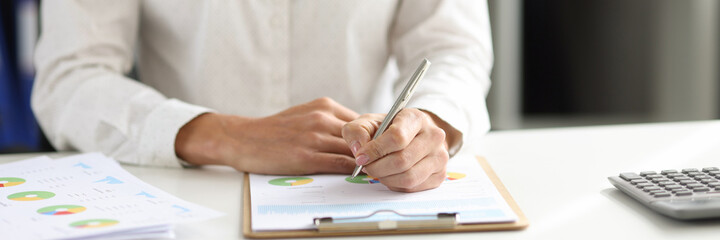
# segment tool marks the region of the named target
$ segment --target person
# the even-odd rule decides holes
[[[292,175],[324,173],[350,173],[357,164],[365,165],[364,171],[394,191],[412,192],[435,188],[444,182],[447,159],[463,148],[470,148],[490,128],[484,99],[490,86],[489,74],[492,63],[492,50],[486,1],[469,0],[381,1],[215,1],[107,0],[103,1],[43,1],[41,7],[41,33],[36,52],[37,75],[32,98],[32,107],[43,130],[54,147],[59,150],[100,151],[124,163],[141,165],[174,167],[208,165],[227,165],[244,172]],[[433,63],[406,108],[399,113],[387,131],[379,139],[370,140],[384,113],[368,113],[386,65],[391,57],[396,60],[398,74],[392,87],[396,96],[422,59],[427,58]],[[137,77],[128,75],[135,64]]]

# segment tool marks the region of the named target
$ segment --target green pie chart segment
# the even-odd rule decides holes
[[[18,201],[31,201],[42,200],[51,198],[55,196],[55,193],[44,191],[29,191],[25,192],[21,192],[9,195],[7,198],[11,200]]]
[[[90,220],[86,220],[74,222],[70,224],[71,227],[78,228],[97,228],[108,227],[119,223],[119,221],[111,219],[88,219]]]
[[[5,187],[7,187],[19,185],[25,183],[26,181],[25,179],[13,177],[0,177],[0,188]]]
[[[269,185],[270,184],[278,186],[295,186],[304,185],[313,182],[313,179],[308,177],[288,177],[284,178],[280,178],[274,179],[269,181]]]
[[[374,184],[379,183],[379,179],[368,175],[358,175],[357,177],[353,178],[354,177],[349,177],[345,178],[346,181],[351,183],[362,184]]]

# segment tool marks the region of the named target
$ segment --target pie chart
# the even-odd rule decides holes
[[[354,177],[349,177],[345,178],[346,181],[351,183],[362,184],[372,184],[379,183],[379,179],[368,175],[358,175],[357,177],[353,178]]]
[[[55,206],[50,206],[39,209],[37,212],[44,215],[68,215],[82,212],[86,210],[86,208],[82,206],[76,205],[57,205]]]
[[[55,193],[44,191],[28,191],[26,192],[21,192],[9,195],[7,198],[11,200],[18,201],[31,201],[42,200],[54,197]]]
[[[74,222],[70,224],[71,227],[80,228],[99,228],[111,226],[119,223],[119,221],[111,219],[88,219],[90,220],[86,220]]]
[[[25,183],[26,181],[25,179],[12,177],[0,177],[0,188],[3,187],[7,187],[19,185]]]
[[[280,178],[274,179],[269,181],[270,184],[278,186],[295,186],[304,185],[313,182],[313,178],[303,177],[288,177],[286,178]]]
[[[452,181],[461,179],[467,176],[466,175],[466,174],[454,172],[448,172],[447,175],[446,181]]]

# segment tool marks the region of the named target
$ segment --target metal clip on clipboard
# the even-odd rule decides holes
[[[378,210],[366,216],[339,218],[326,217],[320,218],[314,218],[314,224],[319,232],[349,232],[368,231],[391,230],[429,229],[450,229],[456,227],[456,213],[443,213],[424,215],[412,215],[402,214],[392,210]],[[413,220],[386,220],[376,221],[368,220],[378,216],[383,213],[391,213],[395,215],[395,218],[411,219]]]

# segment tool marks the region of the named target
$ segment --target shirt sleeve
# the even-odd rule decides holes
[[[490,73],[493,62],[493,55],[487,2],[480,0],[455,0],[451,1],[431,0],[421,0],[417,1],[404,1],[400,3],[391,35],[391,46],[398,65],[400,75],[398,80],[394,85],[394,91],[397,95],[423,58],[427,58],[432,63],[423,80],[419,83],[413,96],[407,106],[425,110],[433,113],[462,133],[462,142],[450,147],[451,156],[455,154],[461,146],[467,147],[478,143],[478,141],[490,128],[485,98],[490,87]]]
[[[52,145],[59,150],[100,151],[122,162],[143,165],[181,167],[174,149],[175,136],[180,128],[195,117],[211,110],[174,99],[169,99],[152,88],[125,76],[132,67],[135,40],[137,36],[140,7],[138,0],[116,1],[43,1],[41,8],[42,32],[37,46],[35,62],[38,71],[32,95],[32,106],[39,123]]]

